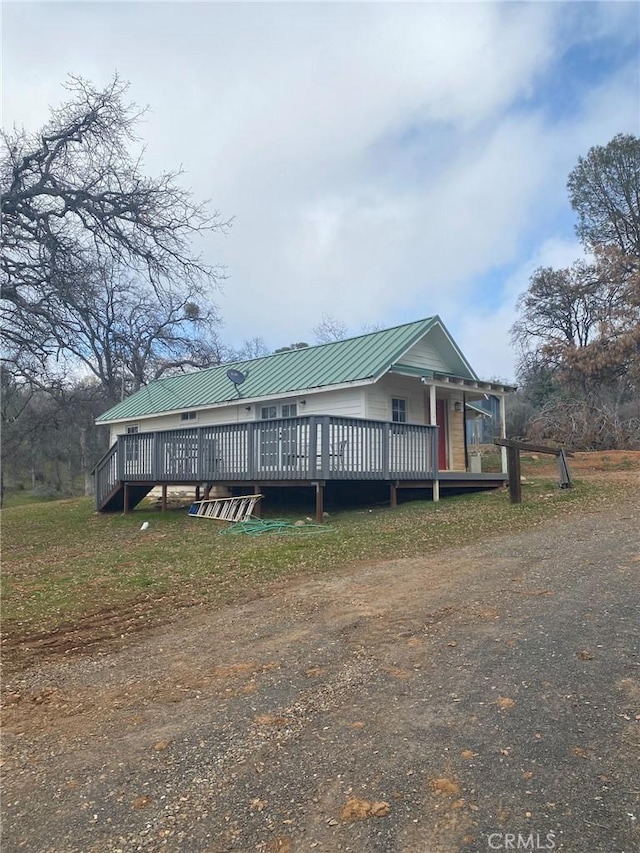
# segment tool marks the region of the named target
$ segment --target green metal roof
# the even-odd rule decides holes
[[[99,417],[97,423],[105,423],[179,410],[187,410],[233,402],[238,399],[233,385],[227,376],[227,371],[232,368],[245,374],[246,380],[240,387],[242,399],[271,398],[279,395],[368,380],[375,381],[381,376],[436,324],[443,325],[437,316],[344,340],[275,354],[254,360],[230,363],[191,373],[163,378],[152,382]]]

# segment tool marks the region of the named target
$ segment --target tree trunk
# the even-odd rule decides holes
[[[93,495],[93,479],[89,467],[87,443],[87,427],[81,427],[79,431],[80,457],[80,464],[81,470],[84,476],[84,495],[89,496]]]

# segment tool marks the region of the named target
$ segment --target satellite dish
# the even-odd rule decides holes
[[[245,374],[238,370],[234,369],[228,369],[226,374],[230,381],[234,384],[238,397],[242,396],[241,395],[238,386],[242,384],[247,378]]]
[[[241,371],[234,369],[229,369],[226,375],[234,385],[240,385],[245,381],[246,377]]]

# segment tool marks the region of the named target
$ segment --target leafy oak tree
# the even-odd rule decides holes
[[[577,233],[586,247],[592,249],[598,246],[615,246],[624,254],[640,258],[640,139],[632,135],[617,134],[606,146],[594,146],[584,158],[580,157],[568,180],[568,188],[571,205],[578,216]]]
[[[640,447],[640,140],[632,136],[617,135],[608,145],[593,147],[570,174],[568,185],[571,203],[578,216],[576,230],[583,243],[587,257],[567,269],[536,269],[526,291],[518,300],[519,318],[512,328],[512,337],[520,353],[519,380],[524,387],[520,396],[527,397],[529,381],[544,376],[548,395],[529,419],[529,433],[538,438],[550,438],[584,448]]]

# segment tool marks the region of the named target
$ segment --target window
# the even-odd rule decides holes
[[[196,418],[196,412],[194,411],[190,411],[186,412],[182,412],[180,416],[180,420],[182,421],[186,421],[195,420]]]
[[[406,399],[400,398],[392,398],[392,421],[399,423],[407,423],[407,403]]]
[[[297,414],[297,406],[296,402],[291,404],[286,404],[267,406],[261,407],[260,414],[261,419],[265,420],[268,419],[295,417]]]
[[[130,425],[126,427],[126,435],[133,437],[125,439],[125,462],[127,466],[132,465],[138,462],[139,454],[139,448],[140,438],[138,437],[139,429],[139,425]]]

